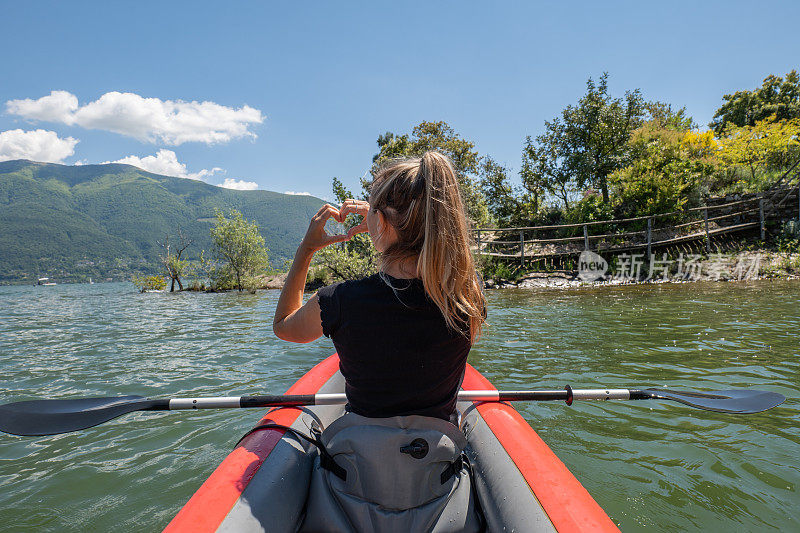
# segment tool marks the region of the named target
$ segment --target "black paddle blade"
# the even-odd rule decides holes
[[[156,402],[140,396],[122,396],[117,397],[24,401],[0,405],[0,431],[16,435],[29,436],[52,435],[80,430],[95,426],[130,412],[152,408]]]
[[[690,406],[705,410],[727,413],[746,414],[758,413],[775,407],[783,403],[786,399],[783,395],[773,392],[744,389],[737,389],[708,392],[676,391],[657,389],[645,389],[643,393],[648,394],[650,398],[657,398],[673,400]]]

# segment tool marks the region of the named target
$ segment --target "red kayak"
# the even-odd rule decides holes
[[[458,407],[470,427],[467,452],[471,458],[481,508],[489,531],[549,531],[566,532],[589,531],[620,531],[581,484],[512,406],[501,402],[459,402]],[[303,522],[312,458],[316,451],[279,429],[263,429],[248,435],[225,459],[166,527],[166,532],[257,531],[296,531]],[[345,412],[342,405],[322,405],[305,408],[287,407],[270,410],[258,424],[273,423],[307,431],[314,419],[326,426]],[[344,392],[344,380],[339,371],[338,356],[334,354],[318,364],[292,386],[286,394],[307,394]],[[464,390],[496,389],[476,370],[468,364],[463,385]]]

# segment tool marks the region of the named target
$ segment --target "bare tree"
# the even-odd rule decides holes
[[[189,262],[181,258],[184,251],[191,245],[193,241],[185,236],[180,228],[178,230],[178,243],[172,252],[171,249],[170,238],[168,234],[164,241],[158,243],[164,252],[159,256],[165,274],[170,280],[170,292],[174,292],[174,288],[176,281],[179,287],[179,290],[183,290],[181,277],[185,275],[189,267]]]

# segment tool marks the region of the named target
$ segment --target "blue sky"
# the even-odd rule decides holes
[[[335,175],[356,190],[359,177],[369,168],[379,133],[406,133],[422,120],[444,120],[479,149],[518,171],[525,136],[541,133],[544,122],[583,94],[587,77],[609,72],[612,94],[640,87],[645,97],[684,106],[700,125],[708,124],[724,93],[758,86],[765,76],[800,68],[800,2],[474,2],[297,2],[256,2],[5,2],[0,20],[0,44],[4,52],[0,69],[0,155],[28,151],[68,163],[95,163],[170,153],[153,158],[153,164],[185,165],[184,175],[222,168],[199,177],[217,185],[227,179],[272,191],[306,191],[321,197],[330,196],[330,180]],[[135,124],[115,122],[117,104],[136,114],[138,106],[163,105],[172,112],[176,101],[213,103],[208,115],[174,124],[147,124],[160,116],[136,115]],[[59,103],[74,95],[79,111],[52,113],[39,99],[60,90]],[[24,113],[16,102],[32,101]],[[109,97],[107,93],[132,93],[127,97]],[[195,113],[197,105],[188,104],[185,113]],[[218,127],[216,116],[231,123]]]

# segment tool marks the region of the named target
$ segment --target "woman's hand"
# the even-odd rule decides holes
[[[356,226],[350,229],[347,234],[329,235],[325,230],[326,222],[332,217],[340,223],[351,213],[366,216],[370,207],[366,201],[347,199],[339,210],[330,204],[324,205],[312,219],[306,234],[300,246],[287,276],[277,304],[273,321],[273,330],[278,337],[284,340],[303,343],[313,341],[323,334],[321,323],[320,310],[317,294],[313,296],[303,305],[303,293],[308,270],[314,253],[318,250],[333,243],[346,241],[356,234],[367,231],[366,219]]]
[[[359,233],[367,232],[368,230],[366,217],[370,209],[370,205],[367,201],[351,199],[346,199],[339,210],[340,222],[345,220],[346,216],[352,213],[363,216],[361,223],[353,227],[348,230],[347,237],[350,238]]]
[[[312,218],[308,229],[301,243],[300,247],[312,253],[317,251],[331,244],[344,241],[350,238],[350,234],[330,235],[326,232],[325,227],[328,219],[332,217],[340,223],[344,218],[340,213],[340,210],[329,204],[325,204]]]

